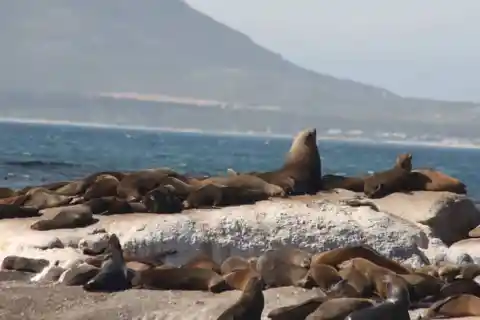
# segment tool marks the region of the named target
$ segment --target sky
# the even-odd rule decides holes
[[[192,7],[233,28],[246,34],[259,44],[281,54],[285,58],[302,66],[319,72],[383,87],[400,95],[441,99],[480,101],[480,0],[285,0],[186,0]]]

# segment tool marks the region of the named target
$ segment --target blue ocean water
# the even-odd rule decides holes
[[[71,179],[82,177],[90,173],[103,170],[130,170],[155,167],[167,166],[182,172],[214,174],[225,173],[226,168],[233,168],[238,171],[267,170],[274,169],[282,164],[285,152],[290,148],[291,139],[256,137],[247,137],[193,134],[138,130],[35,124],[9,123],[0,123],[0,182],[0,186],[19,188],[24,186]],[[467,184],[469,195],[476,199],[480,199],[480,174],[478,168],[480,161],[480,150],[468,149],[366,143],[322,140],[318,144],[322,159],[323,174],[338,173],[353,175],[390,168],[397,154],[403,152],[411,152],[414,156],[414,167],[432,167],[459,178]]]

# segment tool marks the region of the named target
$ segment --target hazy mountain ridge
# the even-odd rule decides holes
[[[379,110],[390,105],[400,108],[414,105],[458,107],[462,105],[469,107],[474,104],[404,99],[384,89],[316,73],[299,67],[285,60],[279,55],[257,45],[247,36],[230,28],[191,8],[185,3],[178,0],[145,0],[140,3],[127,0],[80,1],[72,0],[18,0],[9,2],[5,1],[0,5],[0,34],[3,39],[0,82],[1,90],[69,91],[93,92],[108,91],[133,91],[141,93],[161,93],[171,95],[257,104],[278,105],[294,110],[315,112],[369,108],[373,110]]]

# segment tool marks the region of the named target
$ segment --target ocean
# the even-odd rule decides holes
[[[82,177],[97,171],[108,170],[131,170],[166,166],[184,173],[209,174],[225,174],[227,167],[240,171],[271,170],[281,165],[291,142],[291,138],[220,135],[155,131],[118,128],[108,128],[22,123],[0,122],[0,172],[1,186],[17,188],[49,182],[69,180]],[[393,164],[398,153],[409,152],[413,154],[413,167],[428,167],[435,168],[462,180],[468,187],[469,196],[480,201],[480,174],[477,167],[480,162],[480,149],[475,149],[363,142],[320,140],[318,144],[322,160],[322,174],[337,174],[356,175],[388,168]]]

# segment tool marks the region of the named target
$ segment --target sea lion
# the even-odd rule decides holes
[[[263,283],[260,278],[256,277],[250,277],[238,301],[224,311],[216,320],[260,320],[264,308],[265,300],[263,293]]]
[[[409,274],[402,274],[397,276],[401,278],[408,284],[409,292],[409,297],[410,301],[418,301],[428,296],[435,295],[440,291],[443,285],[443,281],[433,276],[427,274],[417,273],[413,273]]]
[[[172,176],[177,178],[181,176],[176,172],[169,168],[158,168],[156,169],[147,169],[129,173],[124,176],[121,180],[117,188],[117,192],[118,196],[129,201],[140,201],[145,194],[162,184],[162,180],[167,177]]]
[[[317,140],[316,129],[310,128],[298,133],[293,140],[289,151],[287,152],[283,166],[277,170],[269,172],[255,172],[249,173],[255,175],[272,184],[280,186],[288,193],[292,195],[307,194],[316,194],[321,188],[321,161],[316,140]]]
[[[171,185],[167,184],[167,185],[160,186],[148,192],[143,198],[143,202],[148,212],[153,213],[178,213],[183,210],[183,206],[182,201],[178,196],[175,188]]]
[[[347,316],[344,320],[363,320],[378,319],[401,320],[410,320],[409,312],[408,312],[410,305],[410,297],[406,282],[400,277],[393,275],[387,275],[384,280],[387,287],[387,299],[383,302],[369,307],[354,311]]]
[[[308,315],[312,313],[324,302],[329,298],[325,297],[313,297],[297,304],[281,307],[273,310],[268,313],[267,317],[273,320],[290,320],[305,319]]]
[[[467,189],[466,185],[459,180],[446,174],[436,170],[430,169],[414,169],[410,174],[408,180],[408,191],[442,191],[455,193],[460,194],[467,194]]]
[[[353,288],[354,292],[352,297],[372,297],[374,293],[374,287],[370,278],[358,269],[356,268],[354,264],[343,265],[343,268],[339,270],[339,274],[345,281],[341,281],[334,286],[334,289],[338,291],[339,289],[343,290]]]
[[[480,316],[480,298],[473,295],[463,294],[448,297],[444,299],[433,304],[427,311],[424,316],[417,318],[424,320],[431,319],[437,316],[441,316],[453,318],[459,317]]]
[[[113,197],[117,196],[117,188],[120,182],[115,176],[107,174],[102,174],[97,176],[95,180],[85,191],[83,195],[83,200],[87,201],[91,199],[104,197],[108,197],[112,196]]]
[[[27,191],[24,198],[19,198],[14,204],[27,207],[32,207],[36,208],[40,210],[47,208],[57,207],[69,204],[73,199],[74,197],[57,194],[56,192],[43,188],[33,188]]]
[[[55,229],[61,229],[80,228],[89,226],[99,221],[99,220],[93,217],[91,210],[87,207],[83,205],[72,205],[72,206],[53,208],[51,209],[59,209],[54,211],[51,218],[43,219],[34,223],[29,227],[33,230],[43,231]]]
[[[355,311],[370,307],[375,303],[372,300],[359,298],[336,298],[332,299],[329,299],[321,304],[317,309],[305,318],[305,320],[339,320],[344,319],[350,314]]]
[[[77,286],[84,285],[93,278],[99,273],[101,269],[91,265],[87,263],[82,263],[71,268],[63,273],[59,279],[59,282],[64,284],[68,286]]]
[[[316,285],[322,289],[326,290],[330,288],[335,284],[342,280],[342,278],[338,272],[334,267],[328,265],[320,264],[315,264],[310,266],[306,278],[311,278]],[[308,287],[308,279],[302,287]]]
[[[396,262],[382,255],[366,245],[357,245],[353,246],[349,246],[341,248],[338,248],[315,254],[311,260],[313,265],[324,264],[336,267],[343,262],[355,258],[364,258],[376,264],[399,274],[406,274],[410,273],[410,270]]]
[[[91,199],[95,194],[102,194],[102,196],[117,196],[116,186],[113,189],[112,185],[118,185],[118,181],[120,181],[126,174],[122,172],[112,171],[103,171],[91,174],[84,178],[72,181],[58,188],[53,189],[56,193],[64,195],[73,196],[85,195],[89,189],[94,188],[88,192],[87,200]],[[102,186],[94,186],[99,183]],[[107,182],[102,181],[106,178]]]
[[[4,187],[0,187],[0,199],[10,198],[11,197],[15,196],[15,191],[9,188]]]
[[[225,275],[238,270],[251,269],[251,265],[248,260],[242,257],[238,256],[231,256],[224,260],[220,266],[221,274]]]
[[[183,268],[201,268],[211,270],[218,274],[222,273],[221,272],[221,269],[219,265],[212,259],[211,255],[208,254],[204,252],[200,252],[200,253],[188,261],[188,262],[181,266]]]
[[[10,255],[5,257],[2,262],[1,269],[4,270],[11,270],[28,272],[37,273],[41,272],[43,269],[49,265],[49,261],[45,259],[40,259],[28,258],[14,255]]]
[[[41,215],[39,212],[40,211],[36,208],[28,207],[24,207],[12,204],[0,204],[0,219],[22,218],[33,217],[37,217]]]
[[[355,192],[364,192],[364,178],[360,177],[353,177],[336,175],[330,174],[322,176],[322,190],[330,190],[339,188],[349,190]]]
[[[143,203],[130,202],[126,200],[115,197],[103,197],[99,198],[94,198],[82,204],[90,208],[92,214],[96,214],[105,216],[115,214],[135,213],[142,212],[147,212],[147,209]]]
[[[61,188],[61,187],[66,185],[71,182],[69,181],[59,181],[61,182],[56,182],[44,184],[37,186],[28,186],[16,191],[16,194],[19,195],[24,195],[29,191],[33,189],[38,188],[47,189],[51,191],[55,191],[57,189]]]
[[[81,193],[82,187],[84,183],[82,180],[74,180],[58,188],[54,188],[50,190],[54,191],[57,194],[67,196],[75,196]]]
[[[209,269],[199,268],[157,268],[149,269],[138,272],[138,279],[134,287],[153,290],[190,290],[209,291],[214,293],[218,293],[229,290],[229,286],[221,276],[215,272]]]
[[[251,269],[240,269],[238,270],[232,271],[231,273],[224,275],[223,276],[223,277],[228,285],[232,288],[238,290],[244,290],[250,278],[255,277],[259,277],[260,279],[260,275],[255,271]]]
[[[103,263],[100,270],[96,276],[83,285],[84,290],[89,291],[101,291],[105,292],[122,291],[131,287],[130,278],[132,275],[129,273],[123,258],[123,250],[119,240],[116,234],[111,234],[109,240],[108,246],[109,258],[105,261]]]
[[[286,247],[279,249],[270,249],[266,251],[258,258],[256,268],[257,271],[265,282],[267,288],[286,286],[301,286],[305,284],[305,278],[307,275],[311,260],[311,254],[299,249]]]
[[[397,157],[395,166],[391,169],[385,171],[377,172],[372,175],[365,178],[364,183],[364,193],[369,198],[381,198],[396,192],[403,192],[408,191],[409,187],[408,186],[409,178],[412,167],[412,155],[408,153],[406,154],[401,154]]]

